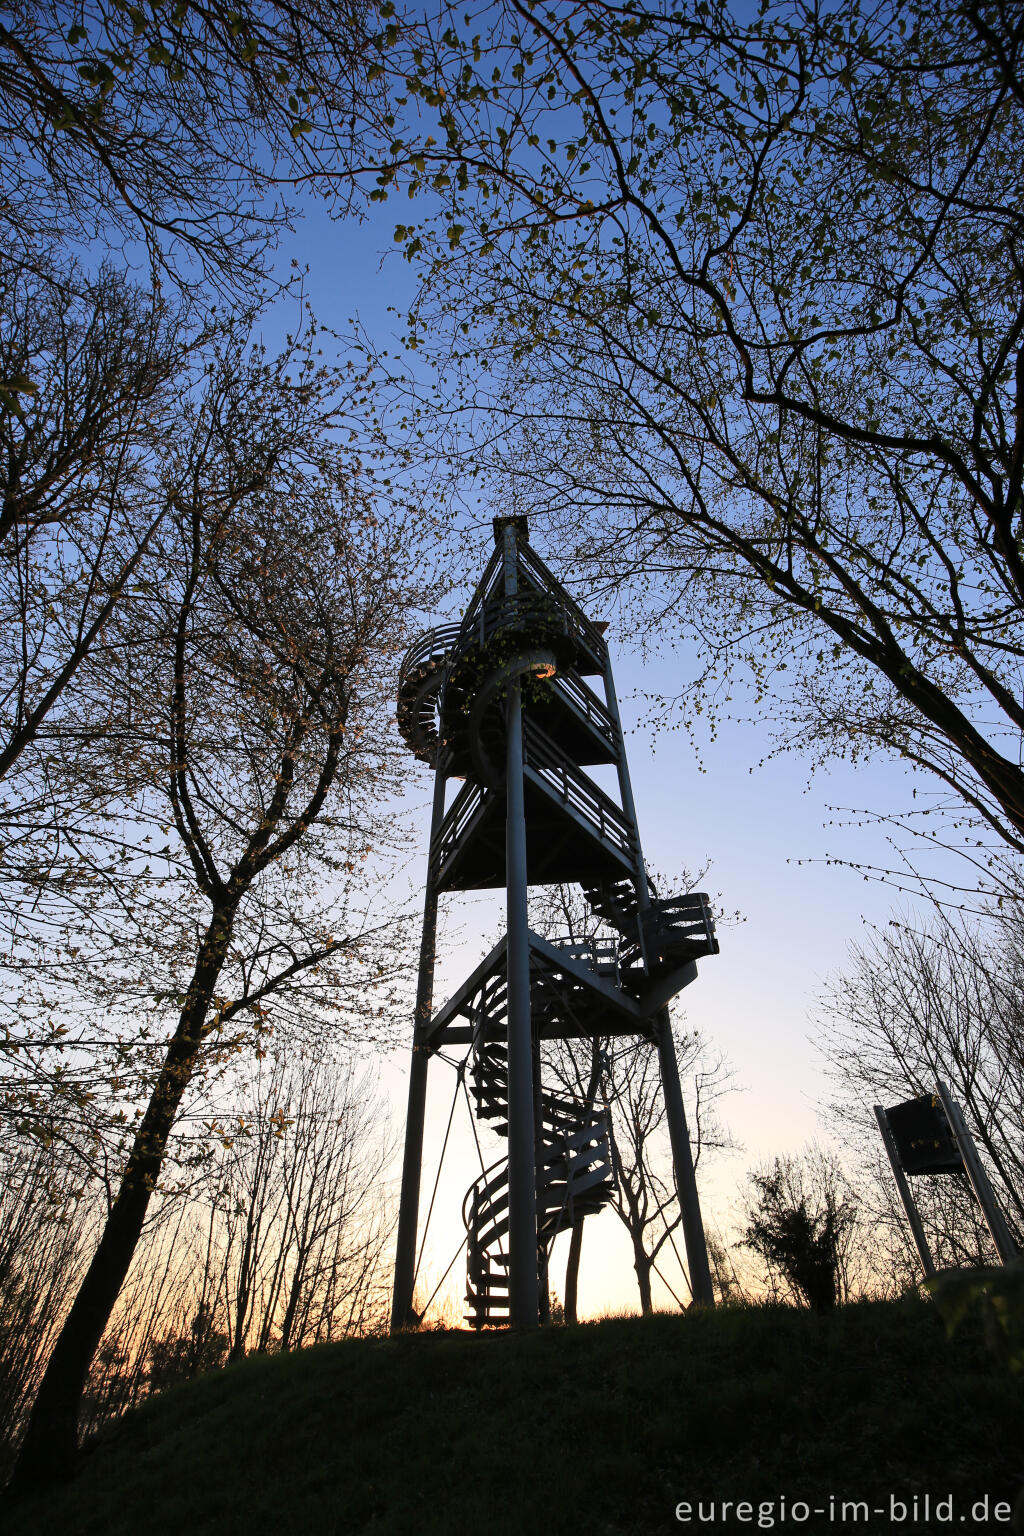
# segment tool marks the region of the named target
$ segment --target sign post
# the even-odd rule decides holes
[[[875,1104],[874,1112],[926,1278],[936,1273],[917,1206],[907,1176],[964,1174],[977,1199],[1002,1264],[1013,1263],[1020,1256],[961,1111],[945,1084],[937,1081],[935,1094],[926,1094],[887,1109]]]

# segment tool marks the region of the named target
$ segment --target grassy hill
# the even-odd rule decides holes
[[[319,1533],[478,1533],[482,1536],[527,1536],[531,1533],[647,1533],[689,1530],[917,1531],[950,1529],[952,1524],[921,1519],[924,1495],[954,1498],[952,1525],[963,1531],[1010,1528],[971,1517],[974,1500],[1012,1499],[1024,1479],[1024,1386],[992,1362],[977,1334],[948,1339],[929,1304],[911,1301],[854,1305],[826,1318],[783,1308],[728,1309],[711,1314],[614,1320],[527,1336],[431,1334],[344,1343],[288,1355],[255,1357],[152,1399],[89,1447],[76,1483],[19,1507],[6,1524],[15,1536],[315,1536]],[[754,1501],[751,1518],[698,1522],[697,1499]],[[840,1500],[863,1500],[883,1513],[853,1522],[839,1519]],[[837,1516],[787,1517],[796,1500],[828,1512],[831,1496]],[[904,1521],[890,1518],[890,1496],[908,1505]],[[689,1525],[674,1518],[681,1501],[695,1505]]]

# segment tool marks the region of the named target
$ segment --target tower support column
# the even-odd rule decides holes
[[[655,1025],[664,1100],[666,1108],[691,1289],[694,1303],[713,1307],[714,1295],[688,1130],[668,1009],[660,1009]]]
[[[437,922],[437,896],[433,857],[433,843],[444,813],[446,775],[440,762],[436,768],[431,826],[431,850],[428,860],[409,1084],[407,1122],[397,1236],[391,1324],[391,1331],[396,1332],[418,1321],[413,1312],[416,1244],[429,1055],[423,1041],[432,1014]]]
[[[507,979],[509,1278],[511,1326],[525,1328],[538,1325],[538,1278],[533,1067],[527,898],[526,826],[524,796],[521,694],[518,676],[509,679],[506,707],[507,741],[506,780]]]
[[[699,1305],[714,1306],[714,1295],[689,1136],[668,1007],[659,1010],[655,1020],[655,1037],[658,1048],[661,1079],[672,1150],[677,1195],[679,1202],[692,1296]],[[607,702],[616,726],[617,750],[617,771],[623,808],[635,833],[637,819],[619,711],[609,661],[604,678]],[[634,852],[640,945],[646,961],[643,915],[650,907],[647,871],[637,835]]]

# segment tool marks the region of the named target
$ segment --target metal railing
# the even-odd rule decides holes
[[[620,952],[620,960],[624,970],[640,965],[645,951],[648,970],[653,973],[689,960],[720,953],[709,899],[705,892],[693,892],[679,897],[655,900],[640,916],[643,938],[643,949],[638,939],[627,939]]]
[[[555,599],[532,586],[508,596],[498,595],[483,603],[460,628],[456,657],[476,647],[483,647],[502,630],[537,630],[536,641],[540,644],[554,629],[575,642],[575,632],[571,613]]]
[[[579,712],[583,713],[594,729],[612,749],[617,749],[616,729],[614,719],[611,714],[594,693],[572,674],[559,673],[551,680],[555,691],[563,693]]]
[[[502,567],[503,551],[497,547],[490,557],[478,582],[471,600],[464,614],[459,629],[471,629],[479,610],[485,601],[490,584],[495,574]]]
[[[438,874],[442,872],[444,865],[455,851],[467,827],[482,806],[487,796],[487,791],[473,781],[467,781],[457,795],[442,821],[431,847],[431,859]]]
[[[590,780],[574,762],[528,717],[524,722],[524,763],[563,806],[569,808],[585,821],[593,832],[628,859],[632,859],[632,830],[621,809]],[[439,874],[458,846],[469,825],[482,807],[490,792],[474,781],[466,780],[442,821],[431,847],[431,857]]]
[[[587,651],[602,670],[607,660],[607,646],[601,634],[528,546],[519,546],[517,567],[518,592],[506,596],[500,582],[493,580],[501,575],[500,561],[492,558],[459,627],[466,641],[483,644],[500,628],[530,617],[535,619],[557,617],[564,632]]]
[[[528,545],[519,547],[519,570],[526,575],[529,582],[554,599],[571,620],[573,632],[603,667],[607,657],[607,645],[601,633],[559,583],[533,549]]]
[[[461,621],[431,629],[418,636],[403,659],[399,671],[400,687],[423,667],[440,661],[447,654],[456,652],[469,642],[486,643],[498,630],[525,622],[558,620],[561,629],[603,665],[607,658],[607,648],[601,633],[559,583],[528,544],[518,545],[517,560],[518,593],[508,596],[493,590],[495,577],[501,574],[502,554],[497,548],[490,558]],[[604,734],[614,729],[612,718],[598,699],[580,684],[566,690],[591,721]]]
[[[562,751],[534,722],[527,717],[524,721],[524,761],[564,805],[582,817],[600,837],[631,861],[633,856],[633,836],[631,827],[621,809],[590,780],[567,754]]]
[[[418,637],[403,659],[399,674],[396,718],[401,734],[412,751],[424,761],[436,763],[439,740],[436,713],[446,667],[459,632],[459,625],[448,625],[428,631]]]
[[[692,892],[683,896],[657,900],[641,917],[648,949],[660,947],[670,949],[674,946],[690,944],[696,946],[703,945],[705,954],[714,954],[720,952],[708,895],[702,892]]]
[[[614,1178],[607,1113],[564,1094],[547,1091],[540,1094],[540,1125],[535,1147],[537,1237],[546,1244],[581,1217],[598,1212],[611,1197]],[[474,1327],[508,1323],[510,1315],[509,1263],[502,1244],[509,1232],[508,1162],[503,1159],[487,1167],[469,1188],[462,1207],[467,1236],[467,1317]],[[501,1136],[508,1135],[508,1066],[506,1049],[501,1045],[483,1045],[478,1037],[473,1056],[472,1074],[478,1115],[491,1121]]]
[[[429,630],[417,637],[403,659],[399,671],[399,690],[400,694],[408,680],[423,667],[440,661],[453,649],[462,628],[461,624],[450,624]]]
[[[555,937],[548,940],[550,944],[571,959],[584,965],[598,975],[619,978],[619,940],[610,938],[576,940],[569,937]]]

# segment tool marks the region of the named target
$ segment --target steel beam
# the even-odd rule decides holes
[[[901,1165],[886,1113],[882,1105],[874,1105],[873,1110],[913,1238],[925,1277],[928,1278],[935,1274],[935,1268],[917,1207],[905,1174]]]
[[[657,1017],[655,1029],[661,1072],[663,1094],[666,1108],[692,1296],[695,1304],[714,1306],[714,1295],[688,1130],[668,1009],[664,1007]]]
[[[522,704],[520,678],[512,667],[508,680],[505,709],[506,727],[506,857],[509,1252],[510,1321],[513,1327],[528,1328],[538,1326],[537,1234],[532,1025],[530,997],[530,966]],[[517,527],[511,519],[502,526],[502,555],[505,598],[514,599],[518,589]]]
[[[410,1069],[408,1106],[397,1238],[391,1322],[392,1333],[418,1321],[413,1311],[413,1293],[415,1281],[415,1259],[429,1052],[427,1040],[432,1009],[437,927],[437,892],[433,856],[428,861]],[[446,779],[440,760],[436,768],[431,827],[431,847],[443,817]]]
[[[663,1005],[655,1014],[654,1031],[658,1049],[663,1092],[672,1150],[677,1196],[679,1201],[692,1297],[696,1304],[714,1306],[714,1295],[688,1130],[668,1007]],[[618,744],[617,771],[623,810],[633,829],[638,912],[642,914],[650,905],[647,873],[641,847],[635,806],[609,656],[604,676],[607,704],[615,723]],[[643,925],[638,915],[638,938],[646,960]],[[686,981],[696,979],[695,964]]]
[[[961,1155],[967,1175],[983,1213],[999,1257],[1004,1265],[1015,1262],[1020,1256],[1004,1216],[998,1204],[994,1191],[978,1155],[976,1147],[959,1106],[953,1099],[946,1084],[937,1080],[936,1091]]]
[[[640,841],[638,822],[625,748],[624,738],[612,674],[610,654],[603,677],[606,696],[607,708],[613,719],[617,743],[616,769],[623,812],[632,829],[633,837],[633,871],[637,894],[638,911],[642,912],[650,906],[647,872]],[[638,922],[638,936],[642,955],[646,962],[646,949],[642,922]]]
[[[544,1114],[540,1041],[534,1037],[533,1044],[534,1139],[535,1191],[535,1208],[540,1211],[544,1189],[541,1150],[543,1138],[543,1118]],[[536,1256],[536,1272],[539,1321],[543,1327],[551,1323],[548,1254],[548,1243],[541,1240],[538,1232]]]
[[[510,1315],[513,1327],[535,1327],[538,1322],[537,1243],[535,1180],[533,1057],[530,997],[529,932],[527,918],[526,839],[522,762],[521,700],[519,680],[510,681],[507,702],[506,860],[507,872],[507,975]]]

